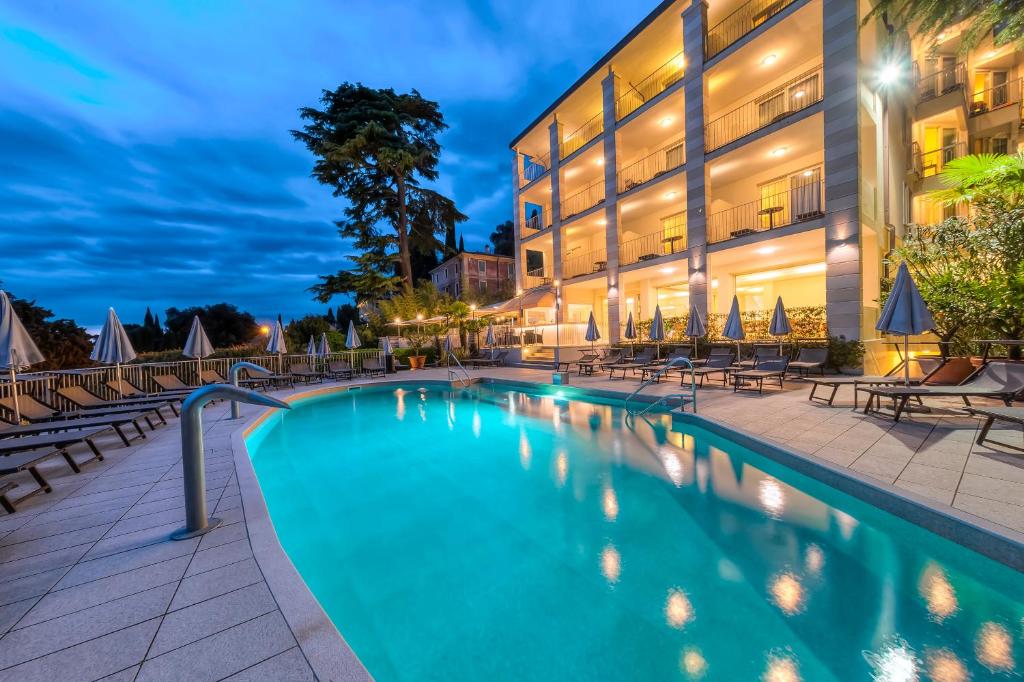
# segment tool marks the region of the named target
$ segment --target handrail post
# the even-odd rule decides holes
[[[244,361],[240,361],[233,364],[229,370],[229,383],[235,387],[239,387],[240,375],[241,370],[246,369],[252,369],[261,372],[265,372],[265,368],[250,362]],[[240,410],[239,401],[231,400],[231,419],[235,420],[240,418]]]
[[[202,426],[202,409],[209,402],[216,399],[229,399],[239,402],[288,409],[288,404],[266,395],[224,384],[211,384],[195,390],[182,404],[180,421],[181,427],[183,479],[186,515],[186,526],[171,534],[171,540],[184,540],[202,535],[216,528],[222,521],[217,518],[208,518],[207,511],[203,435]]]

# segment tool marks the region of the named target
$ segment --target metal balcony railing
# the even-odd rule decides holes
[[[705,58],[709,60],[743,37],[792,4],[796,0],[750,0],[708,30],[705,46]]]
[[[605,200],[604,179],[601,178],[579,191],[567,197],[561,204],[561,214],[562,220],[567,220],[572,217],[581,213]]]
[[[525,288],[530,289],[541,286],[551,285],[552,279],[546,272],[544,268],[540,267],[526,272],[524,279]]]
[[[560,145],[560,158],[564,159],[585,145],[603,132],[603,112],[600,112],[569,135],[565,136]]]
[[[969,116],[976,116],[1020,102],[1020,79],[1014,79],[983,90],[974,92],[970,97]]]
[[[823,96],[822,67],[818,65],[768,92],[745,103],[708,123],[705,128],[705,150],[710,152],[791,115],[821,101]]]
[[[917,86],[918,101],[923,102],[943,95],[963,87],[966,82],[967,71],[965,63],[958,63],[951,67],[941,69],[927,76],[919,77],[919,70],[915,63],[915,70]]]
[[[624,118],[648,101],[652,99],[682,78],[684,74],[684,66],[683,53],[681,52],[636,84],[624,84],[625,89],[616,102],[616,121]]]
[[[920,146],[916,142],[911,146],[914,157],[914,169],[920,177],[926,177],[932,176],[941,172],[949,161],[965,156],[967,152],[967,142],[957,142],[932,150],[921,151]]]
[[[568,279],[604,271],[607,267],[606,253],[604,249],[599,249],[593,251],[567,256],[563,260],[563,278]]]
[[[550,169],[550,153],[540,157],[524,157],[523,177],[521,185],[525,185],[539,178]]]
[[[627,265],[642,262],[685,251],[687,247],[685,217],[684,213],[665,220],[665,227],[660,231],[622,242],[619,247],[620,265]]]
[[[764,196],[757,200],[746,203],[709,215],[707,221],[707,234],[709,243],[716,243],[821,217],[824,215],[824,181],[815,181],[797,184],[784,192]]]
[[[523,237],[529,236],[538,232],[551,226],[550,213],[545,207],[544,213],[532,215],[523,220],[521,232]]]
[[[636,162],[619,169],[617,176],[617,189],[620,194],[643,184],[669,171],[682,166],[685,162],[685,150],[683,141],[675,141],[661,148]]]

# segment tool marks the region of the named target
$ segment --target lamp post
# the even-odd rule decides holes
[[[471,312],[471,327],[473,330],[473,337],[474,345],[478,348],[479,345],[478,340],[478,332],[475,323],[475,312],[477,308],[477,303],[473,303],[469,305]]]

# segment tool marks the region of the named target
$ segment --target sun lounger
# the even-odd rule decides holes
[[[279,387],[285,385],[290,387],[294,387],[294,378],[289,374],[278,374],[266,369],[258,370],[247,369],[243,370],[245,377],[264,382]]]
[[[694,378],[699,377],[699,385],[703,387],[703,382],[706,377],[715,374],[722,374],[722,385],[726,387],[728,380],[728,372],[732,365],[734,354],[730,351],[728,354],[720,353],[713,354],[709,356],[704,364],[694,369]],[[680,385],[683,386],[687,375],[681,375]]]
[[[691,360],[692,364],[696,367],[705,365],[712,357],[721,356],[726,356],[730,358],[730,363],[731,365],[732,358],[735,357],[735,350],[733,347],[719,346],[710,347],[708,358],[694,358]]]
[[[160,399],[169,398],[173,396],[179,395],[183,398],[187,396],[193,389],[189,389],[180,391],[163,391],[158,394],[146,392],[122,378],[119,384],[117,380],[110,380],[104,383],[115,393],[124,397],[151,398],[155,398],[159,396]]]
[[[986,418],[975,443],[982,445],[988,443],[1014,450],[1024,452],[1024,447],[1014,445],[988,438],[988,434],[996,421],[1004,422],[1024,427],[1024,407],[972,407],[967,411]]]
[[[84,464],[96,460],[103,460],[103,456],[93,439],[102,434],[113,430],[108,426],[103,426],[62,432],[30,435],[8,438],[0,438],[0,457],[41,448],[48,448],[62,450],[70,466],[77,472],[79,464],[66,453],[66,448],[79,444],[84,444],[93,452],[93,457],[80,464]]]
[[[0,422],[0,439],[18,436],[23,436],[56,432],[90,427],[107,426],[114,430],[126,446],[130,445],[131,440],[123,429],[130,424],[136,431],[139,438],[147,438],[140,422],[145,419],[151,430],[155,429],[150,413],[136,411],[121,415],[106,415],[54,421],[47,421],[26,425],[9,425]]]
[[[9,476],[27,470],[39,487],[15,500],[10,499],[9,492],[19,486],[14,481],[0,482],[0,506],[8,513],[14,513],[18,505],[41,492],[48,493],[52,492],[52,488],[37,468],[42,462],[58,455],[63,457],[77,473],[78,465],[65,451],[46,448],[0,457],[0,476]]]
[[[765,381],[777,381],[780,391],[784,387],[783,382],[789,363],[789,359],[785,357],[759,360],[753,368],[732,372],[730,377],[733,383],[734,392],[741,390],[754,390],[745,388],[749,385],[755,385],[759,394],[763,394],[763,385]]]
[[[796,372],[799,376],[804,377],[812,371],[817,371],[824,377],[824,369],[828,356],[828,348],[802,348],[799,352],[797,358],[789,363],[789,369]]]
[[[368,376],[385,376],[385,369],[376,358],[367,358],[362,361],[361,374]]]
[[[353,377],[354,371],[349,362],[344,360],[332,361],[328,363],[326,375],[335,379],[350,379]]]
[[[641,370],[649,365],[655,360],[655,350],[650,348],[645,348],[635,355],[634,359],[616,363],[612,363],[606,366],[609,372],[609,379],[613,379],[616,372],[621,372],[621,378],[625,380],[627,371],[632,371],[635,375],[637,370]]]
[[[117,415],[129,415],[140,412],[145,412],[147,416],[156,417],[163,424],[167,423],[165,418],[159,409],[136,406],[134,407],[124,406],[72,411],[61,411],[42,402],[30,395],[19,395],[19,407],[22,418],[33,423],[38,423],[59,420],[74,420],[82,418],[88,418]],[[10,415],[14,414],[13,400],[9,397],[0,398],[0,407],[5,408]]]
[[[757,365],[759,361],[773,360],[781,358],[778,345],[759,345],[754,347],[753,355],[750,359],[742,360],[737,363],[742,368],[752,369]]]
[[[175,375],[171,374],[165,374],[161,375],[153,375],[152,379],[161,389],[160,393],[168,392],[175,393],[191,392],[198,388],[197,386],[191,386],[184,383]]]
[[[168,407],[177,415],[178,411],[174,403],[177,399],[173,398],[120,398],[113,400],[106,400],[90,392],[81,386],[70,386],[57,389],[56,393],[83,410],[87,410],[126,406],[158,410],[163,407]]]
[[[598,356],[596,353],[582,353],[578,358],[571,360],[560,360],[556,366],[556,371],[570,371],[573,365],[577,365],[582,362],[587,363],[597,360]]]
[[[602,369],[622,361],[622,352],[617,350],[615,351],[607,352],[602,359],[595,359],[587,362],[581,361],[577,361],[578,371],[578,375],[593,375],[595,369]]]
[[[893,399],[894,420],[898,422],[910,398],[922,399],[926,397],[960,397],[967,407],[971,407],[970,398],[988,398],[1002,400],[1007,406],[1024,391],[1024,363],[1014,363],[1002,361],[994,361],[986,364],[964,383],[957,386],[891,386],[871,387],[864,389],[869,395],[864,411],[866,415],[874,405],[877,412],[882,398]]]
[[[504,366],[509,351],[501,350],[496,353],[493,357],[480,357],[467,360],[466,366]]]
[[[289,368],[289,373],[292,377],[301,381],[306,384],[315,383],[321,383],[323,380],[323,376],[320,372],[310,369],[307,365],[297,364],[291,364]]]

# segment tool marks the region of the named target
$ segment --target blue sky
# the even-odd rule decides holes
[[[415,89],[439,103],[451,128],[444,134],[440,186],[471,219],[464,226],[467,248],[482,247],[495,224],[511,217],[509,140],[657,4],[655,0],[409,1],[242,2],[197,0],[128,2],[27,0],[0,4],[0,279],[3,287],[90,327],[100,327],[107,306],[115,305],[123,321],[140,321],[144,311],[228,301],[267,319],[281,312],[287,318],[325,309],[304,291],[322,274],[346,267],[351,250],[331,222],[339,216],[342,202],[308,177],[312,158],[287,132],[300,125],[297,108],[315,104],[320,91],[350,80],[398,90]]]

